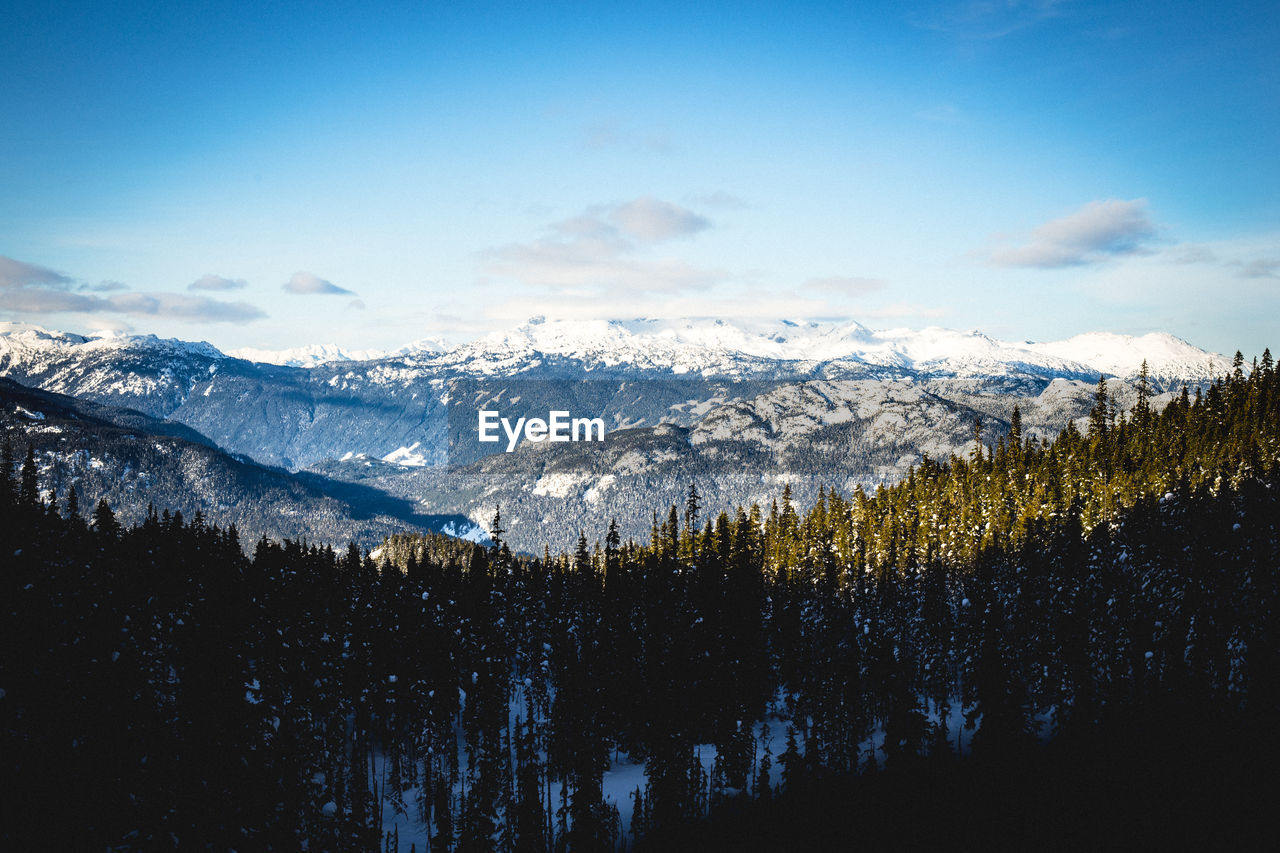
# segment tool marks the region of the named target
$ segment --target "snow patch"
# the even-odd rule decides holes
[[[406,467],[424,467],[429,464],[427,459],[422,453],[416,452],[422,442],[415,442],[407,448],[403,446],[382,457],[382,461]]]
[[[586,480],[590,475],[555,472],[541,476],[531,491],[535,496],[546,497],[565,498]]]
[[[583,500],[590,503],[595,503],[599,501],[604,492],[613,487],[617,483],[617,478],[614,474],[610,473],[602,476],[595,485],[586,491],[583,495]]]

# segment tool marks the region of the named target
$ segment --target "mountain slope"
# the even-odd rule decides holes
[[[1078,380],[1008,381],[997,386],[987,381],[939,379],[931,380],[823,380],[765,385],[754,395],[722,400],[690,425],[667,425],[611,430],[603,444],[521,442],[513,453],[498,453],[457,465],[426,467],[363,456],[317,463],[311,470],[332,480],[346,481],[418,502],[433,512],[458,512],[485,526],[500,506],[508,540],[516,547],[535,551],[548,541],[553,547],[572,548],[579,529],[603,529],[616,516],[623,536],[641,540],[649,531],[648,512],[656,506],[683,505],[691,481],[696,483],[708,512],[771,500],[788,484],[798,505],[812,504],[821,486],[845,491],[895,482],[926,455],[938,460],[972,453],[974,420],[982,419],[984,444],[994,444],[1007,434],[1014,407],[1020,407],[1025,436],[1036,440],[1054,437],[1073,420],[1082,427],[1095,401],[1096,385]],[[1131,384],[1117,379],[1109,389],[1125,411],[1137,402],[1137,392]],[[1152,397],[1152,405],[1161,409],[1173,394]]]
[[[53,485],[44,497],[65,504],[70,486],[75,486],[83,512],[103,497],[127,523],[141,521],[149,504],[180,511],[190,518],[199,510],[210,522],[239,528],[243,542],[251,543],[261,536],[299,538],[338,545],[353,540],[370,546],[390,533],[407,529],[439,531],[447,527],[462,535],[474,530],[461,516],[420,514],[411,502],[312,476],[304,481],[286,472],[223,453],[204,437],[181,425],[156,420],[143,414],[34,389],[0,378],[0,430],[19,455],[29,443],[35,448],[41,482]]]
[[[269,355],[272,359],[310,364],[305,368],[257,363],[227,356],[209,345],[146,337],[84,337],[6,323],[0,329],[0,374],[30,386],[133,409],[191,426],[225,449],[295,470],[352,453],[381,458],[399,453],[431,466],[451,461],[451,431],[457,433],[459,401],[466,397],[514,406],[558,408],[571,399],[582,413],[604,417],[611,428],[650,426],[663,422],[692,427],[704,413],[728,401],[749,399],[779,384],[813,380],[953,379],[974,381],[1002,394],[1011,384],[1037,393],[1055,379],[1092,383],[1103,373],[1128,378],[1146,357],[1158,389],[1201,383],[1230,369],[1230,362],[1166,335],[1143,336],[1087,335],[1051,344],[1007,344],[976,333],[938,329],[873,331],[857,323],[732,323],[723,320],[535,321],[446,351],[434,340],[406,346],[401,354],[373,360],[338,360],[342,351],[323,347]],[[460,421],[473,428],[474,412]]]

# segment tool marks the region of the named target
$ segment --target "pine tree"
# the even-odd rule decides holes
[[[15,461],[12,445],[8,437],[6,436],[0,458],[0,509],[6,509],[14,504],[16,500],[16,494],[13,480]]]
[[[496,549],[500,549],[503,544],[503,536],[506,531],[502,528],[500,505],[496,506],[494,515],[490,525],[490,535]]]
[[[1138,398],[1134,412],[1134,418],[1140,430],[1145,434],[1149,428],[1152,415],[1150,401],[1153,393],[1150,383],[1148,363],[1145,358],[1141,364],[1137,388]]]
[[[794,791],[802,776],[804,757],[800,752],[794,725],[788,725],[786,735],[786,747],[779,759],[782,769],[782,785],[785,790]]]
[[[1095,396],[1095,400],[1089,416],[1089,428],[1088,435],[1091,440],[1099,440],[1106,435],[1111,416],[1112,407],[1105,376],[1099,378]]]
[[[700,504],[700,497],[696,487],[696,482],[691,481],[686,502],[684,524],[685,522],[685,530],[691,533],[696,532],[698,528]]]
[[[121,530],[113,512],[105,499],[100,499],[94,510],[92,526],[99,535],[106,539],[113,540],[118,538]]]
[[[34,445],[28,443],[26,456],[22,466],[18,501],[19,505],[29,510],[38,508],[40,503],[37,468],[34,451]]]

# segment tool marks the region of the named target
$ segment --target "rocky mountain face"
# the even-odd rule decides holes
[[[711,507],[771,499],[788,482],[801,503],[813,499],[819,484],[847,489],[896,479],[922,457],[969,452],[975,418],[985,422],[984,440],[993,442],[1006,431],[1014,404],[1020,406],[1027,434],[1046,437],[1088,413],[1098,377],[1107,375],[1123,404],[1145,359],[1153,391],[1171,393],[1230,371],[1230,361],[1164,334],[1135,337],[1095,333],[1053,343],[1005,343],[980,334],[939,329],[874,331],[856,323],[731,323],[723,320],[535,321],[453,348],[429,340],[374,359],[326,345],[258,355],[278,365],[232,357],[207,344],[145,337],[87,337],[12,325],[0,329],[0,374],[27,385],[108,405],[135,409],[161,422],[187,427],[221,449],[270,465],[375,490],[347,497],[380,495],[411,502],[415,512],[462,514],[484,525],[501,504],[512,543],[539,549],[552,520],[558,530],[602,529],[611,516],[642,517],[647,510],[680,501],[693,479]],[[610,435],[603,444],[522,443],[515,453],[476,441],[477,412],[492,409],[514,421],[560,410],[603,420]]]
[[[623,536],[642,540],[649,534],[650,512],[675,504],[682,507],[691,483],[695,483],[709,512],[758,503],[766,510],[788,484],[798,505],[812,505],[821,487],[849,492],[900,479],[926,455],[942,459],[974,452],[974,422],[981,420],[984,446],[1007,437],[1014,406],[1021,410],[1024,434],[1034,439],[1053,437],[1073,419],[1082,427],[1095,399],[1096,385],[1081,380],[1023,381],[904,380],[819,380],[779,385],[750,398],[717,405],[690,426],[667,424],[610,431],[602,444],[521,443],[514,452],[493,454],[464,465],[408,466],[363,455],[317,464],[312,470],[330,479],[353,482],[384,493],[418,501],[426,512],[460,512],[485,526],[500,507],[508,541],[535,552],[545,544],[571,550],[579,530],[598,535],[616,517]],[[1110,387],[1122,409],[1137,401],[1135,385],[1117,379]],[[1163,406],[1174,394],[1167,392],[1151,398],[1154,406]]]

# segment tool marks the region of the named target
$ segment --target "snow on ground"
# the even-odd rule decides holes
[[[1060,341],[1027,345],[1034,352],[1083,362],[1108,375],[1130,378],[1137,375],[1145,358],[1151,376],[1185,376],[1191,378],[1209,378],[1230,372],[1230,360],[1204,351],[1170,334],[1153,332],[1139,337],[1102,332],[1090,332]]]
[[[594,503],[600,500],[604,492],[613,487],[617,483],[617,478],[613,473],[602,475],[596,484],[586,491],[583,496],[583,500],[590,503]]]
[[[780,698],[763,720],[753,725],[755,744],[752,796],[766,783],[776,792],[782,783],[782,766],[780,758],[785,749],[787,725],[795,726],[797,744],[802,754],[806,747],[804,732],[807,727],[782,715]],[[400,852],[430,850],[430,832],[422,817],[422,788],[414,787],[399,793],[384,791],[382,810],[383,844],[389,836],[399,841],[398,847],[392,843],[384,849]],[[604,772],[602,789],[605,801],[618,809],[621,841],[629,848],[632,843],[631,828],[634,806],[633,796],[638,787],[642,792],[647,782],[642,761],[634,761],[625,751],[610,754],[610,767]],[[966,727],[963,705],[954,698],[946,708],[946,740],[959,755],[968,755],[975,730]],[[861,767],[866,770],[873,762],[878,768],[884,765],[884,729],[878,726],[859,746]],[[707,779],[711,778],[717,754],[714,744],[698,744],[693,747]],[[523,688],[518,686],[513,692],[509,707],[510,724],[514,727],[524,713],[525,703]],[[1054,709],[1049,708],[1036,715],[1042,740],[1051,736]],[[921,695],[920,702],[929,725],[937,725],[942,718],[941,709]],[[767,778],[759,776],[760,764],[765,754],[761,746],[766,727],[772,767]],[[458,739],[460,777],[466,778],[468,758],[459,730]],[[386,780],[385,758],[378,752],[374,757],[374,779]],[[561,787],[560,782],[551,782],[549,794],[552,803],[560,803]],[[461,782],[456,794],[462,794]]]
[[[446,535],[476,543],[483,544],[490,541],[487,532],[480,526],[474,523],[464,527],[460,527],[452,522],[448,522],[441,528],[440,532]]]
[[[532,491],[534,495],[545,497],[549,496],[559,498],[564,498],[584,482],[590,475],[575,474],[559,472],[554,472],[543,475],[535,484]]]
[[[424,467],[428,465],[428,461],[425,455],[417,451],[422,442],[415,442],[407,448],[403,446],[380,458],[384,461],[404,467]]]
[[[385,357],[385,353],[375,350],[348,350],[333,344],[313,344],[305,346],[281,350],[271,350],[246,347],[227,351],[230,356],[249,361],[276,365],[309,368],[337,362],[374,360]]]

